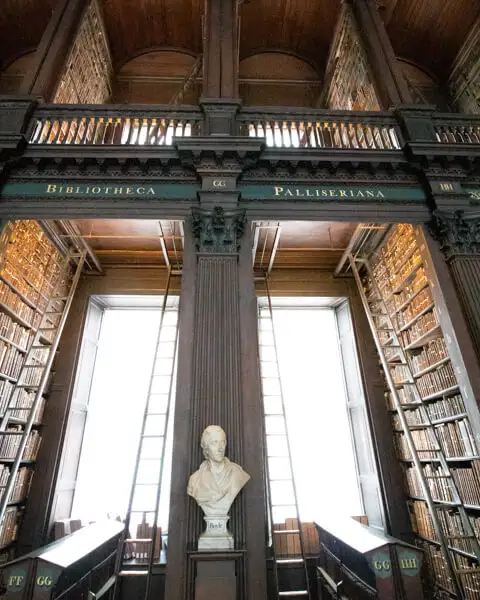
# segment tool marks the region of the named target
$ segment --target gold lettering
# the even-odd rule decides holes
[[[375,560],[373,564],[374,564],[374,568],[378,570],[381,570],[382,567],[380,562],[377,560]]]
[[[332,197],[336,197],[336,190],[329,190],[329,196]]]
[[[106,187],[105,189],[105,193],[107,196],[110,192],[110,187]]]
[[[97,186],[96,186],[92,188],[92,193],[95,194],[99,194],[101,192],[101,188]]]
[[[133,193],[133,189],[131,187],[127,187],[125,191],[126,195],[129,195]]]
[[[48,576],[38,576],[37,579],[37,585],[44,586],[50,586],[52,583],[52,579]]]
[[[141,187],[138,187],[137,190],[137,194],[141,195],[145,195],[146,191],[145,193],[145,188]]]
[[[443,191],[453,191],[454,189],[453,184],[449,183],[440,183],[440,189]]]
[[[310,191],[308,188],[306,191],[306,195],[307,197],[311,197],[312,195],[311,196]]]
[[[328,190],[323,190],[322,188],[321,193],[322,197],[326,197],[328,196],[327,191]]]
[[[275,196],[279,196],[284,190],[283,191],[283,187],[274,187],[275,192]]]
[[[147,190],[147,195],[155,195],[155,192],[153,188],[149,188],[148,192]]]
[[[80,186],[77,186],[75,191],[77,194],[81,193]]]
[[[304,197],[304,194],[302,194],[300,189],[296,189],[296,196],[299,197]]]
[[[123,193],[123,189],[122,187],[118,188],[116,187],[114,188],[114,192],[115,196],[117,194],[121,194]]]
[[[417,563],[415,558],[408,558],[406,559],[402,559],[401,562],[401,567],[405,569],[412,569],[417,567]]]
[[[57,186],[54,184],[48,184],[47,189],[47,193],[55,193],[56,191]]]
[[[289,189],[287,189],[285,193],[285,196],[293,196],[293,194],[291,190]]]
[[[73,187],[67,187],[66,189],[66,193],[71,194],[73,193]]]
[[[344,190],[340,190],[340,197],[347,197],[346,191]]]
[[[363,198],[365,197],[363,193],[360,191],[358,191],[357,196],[357,197],[361,197]]]
[[[372,191],[367,190],[366,193],[368,198],[369,197],[374,197],[374,192]]]

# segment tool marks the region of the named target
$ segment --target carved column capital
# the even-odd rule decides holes
[[[466,217],[463,211],[459,211],[449,214],[442,213],[435,211],[427,227],[433,238],[439,243],[442,251],[448,260],[456,255],[480,255],[480,217]]]
[[[192,229],[195,240],[196,248],[198,252],[212,254],[234,254],[239,252],[240,246],[240,240],[245,230],[246,219],[244,210],[225,211],[221,206],[215,206],[212,211],[201,209],[192,209]]]

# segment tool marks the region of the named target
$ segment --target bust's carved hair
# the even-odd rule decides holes
[[[222,433],[226,441],[226,434],[222,427],[215,425],[208,425],[210,426],[206,427],[202,434],[201,439],[201,446],[204,450],[206,446],[211,433],[215,432]]]

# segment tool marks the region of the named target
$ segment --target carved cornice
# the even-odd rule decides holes
[[[214,254],[234,254],[238,252],[240,248],[240,240],[245,230],[246,220],[244,210],[226,211],[220,206],[215,206],[212,211],[201,209],[192,208],[192,228],[196,244],[197,251],[201,253]]]
[[[439,242],[441,249],[448,260],[457,255],[480,255],[480,216],[466,218],[463,211],[457,211],[451,214],[447,214],[436,211],[427,226],[432,236],[435,240]]]

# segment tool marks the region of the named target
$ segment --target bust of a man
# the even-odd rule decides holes
[[[233,502],[237,495],[250,478],[250,477],[242,468],[225,457],[226,441],[226,434],[220,426],[210,425],[203,432],[201,438],[201,445],[205,459],[197,471],[190,476],[187,489],[187,493],[195,499],[202,509],[207,517],[226,516]]]

